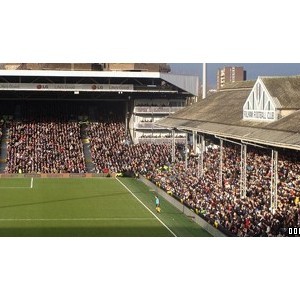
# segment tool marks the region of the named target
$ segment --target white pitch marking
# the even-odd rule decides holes
[[[0,189],[30,189],[30,187],[0,187]]]
[[[26,186],[0,186],[0,189],[29,189],[32,187]]]
[[[34,180],[33,182],[33,177],[31,178],[30,187],[26,186],[27,187],[22,187],[18,186],[14,187],[10,186],[6,186],[0,187],[0,189],[31,189],[33,188]]]
[[[164,227],[166,227],[169,232],[175,237],[177,237],[175,233],[162,221],[143,203],[131,190],[116,177],[116,180],[128,190],[142,205],[157,219]]]
[[[15,219],[11,218],[6,218],[8,219],[0,219],[0,221],[29,221],[27,222],[34,221],[135,221],[152,220],[156,220],[153,218],[60,218],[62,219],[56,218],[55,219],[53,218],[43,219],[39,218],[35,219],[27,218],[28,219],[22,218]]]

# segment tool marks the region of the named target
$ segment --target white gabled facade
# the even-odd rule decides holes
[[[243,107],[243,120],[268,121],[273,121],[278,120],[279,116],[279,110],[281,106],[277,98],[273,98],[268,91],[260,77],[259,76]]]

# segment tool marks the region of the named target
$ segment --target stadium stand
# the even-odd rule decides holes
[[[2,118],[0,121],[0,144],[2,144],[2,142],[3,128],[4,121]],[[1,147],[0,149],[0,157],[1,155]]]
[[[85,172],[85,165],[82,142],[80,136],[80,127],[78,121],[72,120],[72,114],[70,114],[70,109],[59,105],[55,105],[51,103],[27,103],[21,107],[23,115],[21,120],[13,120],[9,126],[8,137],[9,141],[7,147],[7,160],[6,173],[81,173]]]
[[[89,129],[91,145],[91,152],[94,165],[95,164],[97,173],[107,172],[108,170],[115,173],[137,173],[145,174],[149,171],[153,171],[154,169],[170,163],[171,159],[170,152],[171,154],[170,145],[168,144],[150,144],[146,143],[134,145],[125,133],[125,124],[116,120],[111,122],[105,122],[91,123]]]
[[[162,126],[187,130],[191,132],[195,131],[203,137],[214,140],[215,146],[204,154],[204,175],[200,178],[196,176],[194,157],[189,162],[190,169],[186,170],[187,178],[181,172],[183,166],[175,167],[174,178],[180,176],[174,191],[190,208],[195,210],[215,226],[231,235],[238,236],[288,236],[287,228],[300,226],[300,207],[299,203],[300,191],[299,186],[300,180],[299,157],[300,144],[299,137],[299,111],[300,107],[299,94],[299,77],[259,77],[256,82],[240,84],[236,83],[177,113],[157,123]],[[245,195],[241,192],[242,181],[241,145],[246,146],[246,170],[245,175],[246,191]],[[152,179],[160,182],[162,178],[168,178],[168,175],[151,174]],[[239,143],[241,146],[232,146]],[[172,188],[173,182],[169,182]],[[228,140],[229,144],[223,141]]]
[[[299,226],[300,216],[299,198],[300,194],[299,185],[300,181],[299,175],[300,171],[299,156],[295,157],[295,153],[283,150],[279,160],[279,202],[277,212],[273,215],[270,210],[270,157],[266,152],[254,147],[249,149],[247,157],[247,196],[244,198],[240,196],[239,183],[239,157],[238,148],[228,144],[224,147],[223,182],[223,188],[218,185],[219,155],[219,146],[208,147],[204,157],[204,174],[200,179],[197,175],[198,171],[197,157],[190,157],[187,170],[185,169],[183,161],[178,162],[168,170],[156,170],[147,174],[149,179],[171,194],[179,199],[201,216],[207,220],[213,225],[230,235],[245,236],[283,236],[287,234],[286,228]]]
[[[83,110],[79,103],[58,103],[52,102],[36,103],[28,102],[20,107],[22,114],[20,120],[13,120],[9,126],[7,151],[8,149],[6,173],[82,173],[86,171],[82,140],[80,129],[80,115],[88,115],[89,108],[87,104]],[[115,104],[99,103],[92,107],[97,109],[92,113],[99,117],[95,120],[88,116],[87,134],[90,144],[91,157],[97,173],[128,173],[133,174],[137,173],[145,174],[149,171],[171,162],[171,152],[169,144],[154,145],[145,143],[134,145],[129,136],[125,134],[124,111],[123,105]]]
[[[182,109],[156,123],[166,129],[167,133],[157,135],[152,133],[142,132],[140,138],[143,142],[135,145],[125,124],[125,101],[84,101],[37,101],[19,102],[12,105],[13,120],[8,119],[4,126],[8,129],[6,173],[83,173],[87,171],[83,147],[83,139],[87,140],[95,173],[113,173],[132,176],[138,174],[143,175],[220,230],[230,236],[286,236],[288,227],[300,227],[300,142],[299,137],[300,105],[299,78],[277,79],[262,78],[255,82],[236,83],[189,107]],[[206,141],[205,148],[200,148],[203,159],[203,174],[199,164],[200,152],[196,153],[190,144],[189,155],[186,168],[184,145],[178,143],[175,152],[175,160],[172,164],[172,145],[163,141],[172,140],[169,128],[178,129],[177,136],[186,139],[182,132],[195,132],[202,135]],[[262,103],[270,120],[249,117],[257,116],[248,112],[254,107],[256,97],[260,98],[257,105]],[[242,173],[242,157],[241,148],[238,143],[247,145],[245,160],[245,195],[241,189]],[[146,127],[155,121],[144,115],[139,122]],[[276,167],[278,178],[274,179],[275,166],[273,155],[274,150],[279,153]],[[276,210],[272,205],[275,190],[278,196]],[[147,110],[156,106],[145,102],[142,106]],[[154,144],[150,142],[154,138],[161,138],[161,143]],[[0,122],[0,140],[4,122]],[[274,180],[277,186],[274,191]],[[256,115],[264,116],[264,112]]]
[[[207,146],[204,155],[204,174],[199,178],[198,157],[191,154],[188,160],[188,168],[185,168],[182,147],[177,145],[175,163],[171,164],[171,145],[143,143],[134,145],[125,131],[124,112],[118,104],[98,104],[96,114],[99,118],[88,122],[87,133],[90,143],[91,156],[97,173],[109,172],[120,173],[126,175],[141,174],[179,200],[213,225],[227,234],[235,236],[285,236],[287,227],[299,226],[300,214],[299,200],[300,194],[300,162],[300,152],[280,148],[278,164],[278,208],[274,215],[270,210],[270,173],[271,165],[270,150],[249,146],[247,153],[247,192],[246,197],[242,197],[240,191],[240,148],[232,143],[224,142],[223,149],[223,175],[222,188],[218,183],[219,178],[220,150],[217,140],[211,136],[211,144]],[[57,105],[49,102],[39,103],[27,103],[21,106],[21,119],[10,121],[7,166],[6,173],[64,173],[77,173],[86,172],[83,153],[82,140],[80,134],[80,115],[88,114],[88,108],[83,109],[79,104],[72,105],[61,103]]]

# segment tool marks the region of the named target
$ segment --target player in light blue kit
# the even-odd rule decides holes
[[[160,201],[158,197],[156,195],[155,198],[156,210],[159,214],[161,210],[160,205]]]

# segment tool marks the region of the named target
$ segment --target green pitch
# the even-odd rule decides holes
[[[123,178],[119,181],[112,178],[95,178],[87,179],[83,178],[57,179],[24,178],[12,179],[1,178],[0,183],[0,236],[12,236],[19,237],[23,236],[84,237],[100,236],[105,237],[144,237],[201,236],[211,236],[207,232],[167,202],[161,198],[161,214],[156,213],[153,193],[142,183],[134,179]]]

